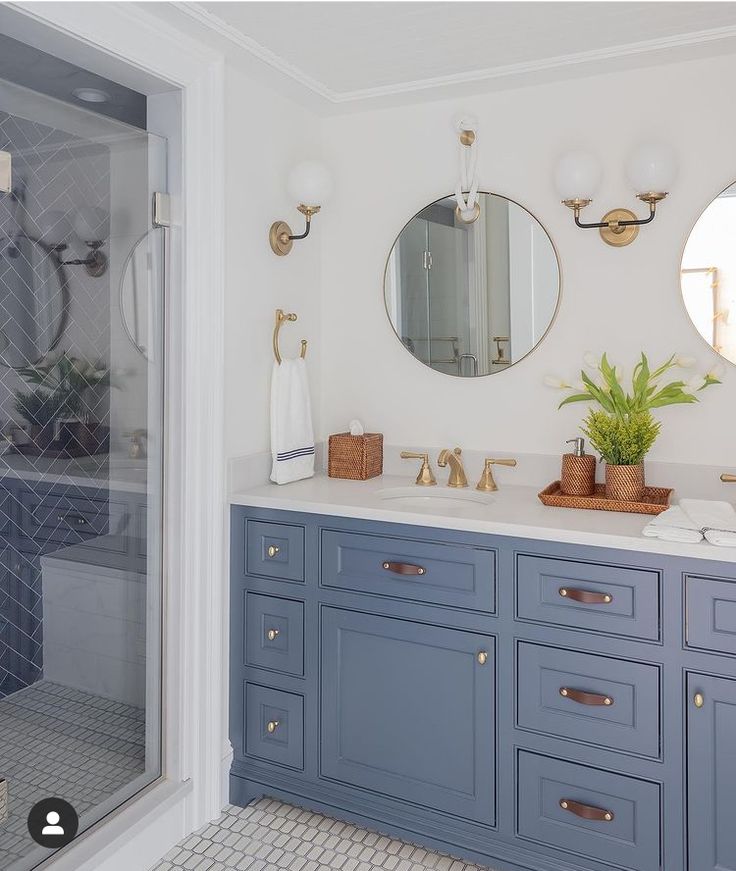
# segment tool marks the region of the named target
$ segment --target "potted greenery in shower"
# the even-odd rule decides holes
[[[697,393],[720,382],[715,370],[687,381],[677,378],[663,383],[666,375],[676,368],[689,368],[695,361],[673,355],[653,371],[644,352],[632,373],[630,389],[624,389],[622,372],[609,363],[606,353],[600,360],[585,359],[594,374],[581,370],[581,383],[578,388],[551,377],[546,378],[547,385],[576,391],[562,400],[559,407],[578,402],[593,402],[583,423],[582,430],[606,464],[606,497],[622,501],[639,501],[642,497],[645,485],[644,459],[659,435],[662,424],[652,414],[653,409],[679,404],[691,404],[699,401]]]
[[[113,386],[110,376],[109,368],[98,362],[93,363],[74,356],[65,351],[57,358],[31,366],[18,369],[18,373],[29,383],[37,386],[28,396],[45,395],[52,398],[56,410],[54,421],[58,421],[60,439],[59,448],[65,448],[70,455],[89,455],[106,450],[109,442],[109,427],[104,425],[97,419],[96,410],[101,401],[97,390]]]
[[[49,447],[55,438],[56,423],[59,417],[63,413],[64,399],[56,393],[41,388],[37,388],[27,393],[17,389],[14,393],[14,407],[17,414],[28,423],[29,427],[28,437],[36,452],[41,453]]]

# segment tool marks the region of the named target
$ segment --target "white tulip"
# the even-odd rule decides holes
[[[570,385],[560,378],[556,376],[550,375],[544,376],[544,384],[549,387],[557,389],[565,389],[570,387]]]
[[[706,373],[708,377],[713,378],[720,380],[725,372],[725,366],[720,362],[716,361],[711,367],[707,373]]]
[[[696,361],[694,357],[682,355],[678,355],[675,359],[675,363],[678,367],[683,368],[691,368],[695,365]]]
[[[591,352],[586,352],[583,356],[584,364],[589,368],[594,369],[598,369],[600,366],[600,358]]]

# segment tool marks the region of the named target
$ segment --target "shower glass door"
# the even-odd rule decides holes
[[[12,156],[11,193],[0,193],[0,651],[0,870],[21,871],[32,868],[161,775],[161,692],[164,282],[166,273],[165,230],[152,226],[152,192],[166,190],[166,142],[148,133],[0,80],[0,150]]]

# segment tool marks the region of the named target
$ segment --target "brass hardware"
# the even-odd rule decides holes
[[[464,218],[458,205],[455,209],[455,215],[458,221],[459,221],[463,224],[472,224],[480,218],[481,210],[480,203],[476,202],[474,206],[473,214],[469,219]]]
[[[614,600],[611,594],[573,588],[560,587],[558,591],[559,595],[564,598],[568,598],[584,604],[609,604]]]
[[[294,313],[286,313],[281,309],[277,309],[275,315],[275,325],[273,335],[273,351],[277,363],[281,364],[282,360],[279,349],[279,344],[278,342],[280,329],[285,321],[296,321],[298,316]],[[307,341],[302,339],[301,343],[300,358],[305,359],[307,348]]]
[[[426,569],[420,566],[412,564],[388,561],[382,563],[383,569],[390,571],[396,574],[407,576],[416,575],[420,576],[426,574]]]
[[[444,468],[449,464],[450,468],[450,472],[448,480],[448,486],[455,488],[463,488],[468,486],[467,478],[463,466],[461,458],[461,448],[457,447],[452,452],[448,449],[443,449],[438,456],[437,462],[439,466]]]
[[[488,653],[485,651],[479,651],[477,654],[477,662],[481,665],[486,665],[488,658]]]
[[[280,552],[280,548],[274,545],[270,545],[267,550],[268,558],[274,558]]]
[[[436,485],[437,481],[431,469],[428,453],[422,453],[406,451],[402,451],[400,456],[405,459],[422,459],[422,464],[415,483],[422,486],[431,486]]]
[[[301,204],[297,206],[297,210],[305,216],[306,222],[305,231],[301,234],[296,235],[292,233],[290,226],[285,221],[277,221],[272,224],[269,231],[269,243],[274,253],[278,256],[284,256],[290,253],[292,249],[294,240],[300,240],[306,238],[309,234],[311,227],[311,218],[320,211],[321,206],[313,206]]]
[[[459,138],[460,142],[463,146],[470,147],[475,141],[476,136],[474,131],[469,129],[461,130]]]
[[[272,628],[267,630],[266,636],[269,641],[273,641],[279,636],[280,632],[278,629]]]
[[[493,365],[507,365],[511,364],[511,358],[505,354],[507,350],[505,345],[510,342],[510,337],[506,336],[493,336],[492,341],[496,343],[496,357],[491,361]]]
[[[88,524],[87,520],[83,515],[73,512],[67,512],[62,514],[58,514],[57,517],[58,522],[62,523],[73,524],[79,526],[84,526]]]
[[[499,489],[494,478],[492,468],[493,465],[500,465],[514,467],[518,464],[515,459],[507,459],[487,458],[485,461],[484,469],[480,479],[475,488],[480,491],[492,492]]]
[[[720,480],[725,483],[732,483],[736,482],[736,475],[725,473],[720,475]]]
[[[559,692],[561,697],[568,698],[577,703],[590,706],[613,706],[614,700],[609,696],[588,692],[567,687],[560,687]]]
[[[10,152],[6,151],[0,151],[0,193],[12,193],[12,157]]]
[[[693,700],[695,707],[699,709],[703,707],[705,702],[704,701],[704,697],[702,693],[696,692],[694,696]]]
[[[585,804],[569,799],[561,799],[558,804],[562,809],[568,811],[581,818],[592,821],[604,821],[609,822],[614,819],[614,813],[608,810]]]
[[[280,722],[276,720],[272,720],[267,723],[266,727],[268,734],[272,734],[276,731],[280,724]]]
[[[580,221],[581,210],[590,204],[593,200],[580,198],[562,200],[563,204],[573,210],[575,224],[581,229],[599,229],[600,235],[604,242],[614,247],[623,247],[628,245],[636,239],[640,226],[650,223],[655,219],[657,204],[667,196],[667,192],[646,192],[637,194],[637,198],[649,204],[649,216],[643,219],[637,218],[636,214],[629,209],[621,208],[614,209],[606,213],[600,222],[584,223]]]

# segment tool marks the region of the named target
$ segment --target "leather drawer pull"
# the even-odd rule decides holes
[[[420,566],[406,563],[394,562],[383,562],[384,569],[400,575],[411,576],[424,575],[426,572],[425,568]]]
[[[613,600],[613,595],[606,593],[602,593],[576,588],[560,587],[558,592],[560,597],[570,599],[585,604],[610,604]]]
[[[605,822],[611,822],[614,818],[614,812],[593,806],[580,803],[570,799],[560,799],[559,806],[563,809],[585,820]]]
[[[560,687],[559,694],[564,697],[568,698],[577,703],[590,706],[613,706],[614,702],[613,698],[609,696],[588,692],[567,687]]]
[[[83,515],[73,512],[68,512],[57,515],[58,522],[82,526],[87,525],[88,521]]]

